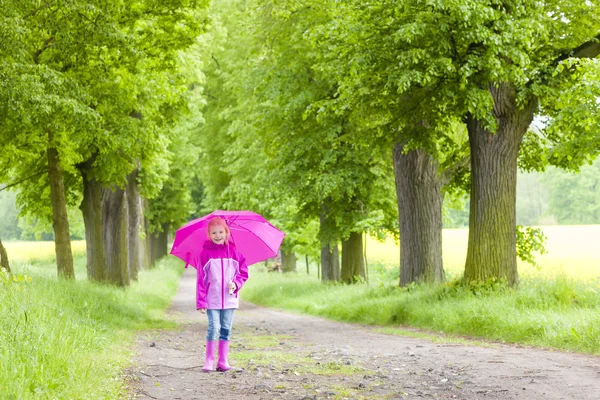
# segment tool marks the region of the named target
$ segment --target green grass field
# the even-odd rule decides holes
[[[9,400],[36,399],[102,399],[111,400],[128,396],[123,369],[129,365],[134,354],[132,350],[136,332],[147,329],[176,327],[174,323],[165,319],[163,313],[176,291],[182,270],[181,262],[172,258],[162,260],[154,269],[140,271],[139,280],[126,289],[87,282],[85,268],[85,256],[75,256],[76,281],[56,280],[56,264],[49,254],[42,253],[47,243],[31,242],[29,248],[21,241],[15,247],[8,243],[8,252],[19,248],[21,260],[12,259],[13,277],[0,271],[0,398]]]
[[[242,293],[242,299],[262,305],[287,309],[343,321],[378,325],[387,333],[414,336],[416,332],[403,330],[402,326],[421,327],[423,337],[452,339],[464,336],[596,354],[600,354],[600,248],[600,226],[558,226],[542,228],[548,237],[547,254],[537,257],[539,268],[519,263],[521,282],[518,288],[494,287],[466,287],[454,284],[451,278],[460,276],[466,256],[467,230],[444,230],[444,260],[450,283],[442,285],[419,285],[402,288],[397,287],[399,251],[397,243],[368,241],[367,250],[372,280],[368,284],[324,284],[317,280],[315,266],[308,277],[301,263],[296,274],[266,273],[261,265],[251,266],[251,278]],[[163,260],[158,268],[141,272],[139,280],[126,290],[87,282],[85,275],[85,243],[73,242],[77,281],[57,281],[53,242],[5,242],[15,280],[0,272],[0,391],[6,399],[112,399],[126,396],[126,380],[122,373],[132,357],[130,350],[136,332],[143,329],[172,327],[174,323],[164,320],[163,314],[176,290],[183,267],[180,261],[171,257]]]
[[[547,238],[546,248],[549,253],[536,256],[538,268],[519,261],[520,285],[516,288],[508,288],[504,285],[467,287],[455,284],[455,278],[462,276],[466,254],[468,231],[464,229],[444,230],[443,235],[444,263],[449,283],[441,285],[411,285],[405,288],[398,288],[399,245],[391,241],[382,243],[369,239],[367,245],[367,256],[369,263],[369,284],[322,284],[316,277],[314,265],[308,277],[302,262],[296,274],[275,274],[266,272],[259,266],[254,267],[254,274],[245,287],[241,298],[261,305],[292,310],[342,321],[379,325],[385,332],[403,335],[414,335],[414,331],[402,330],[403,326],[422,328],[423,336],[427,338],[450,335],[449,340],[458,340],[463,336],[485,340],[516,343],[596,354],[600,354],[600,271],[600,226],[553,226],[542,228]]]

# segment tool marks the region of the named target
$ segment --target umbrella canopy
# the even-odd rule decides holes
[[[202,250],[204,242],[208,239],[207,228],[209,221],[215,217],[221,217],[227,224],[230,230],[230,241],[234,243],[235,247],[245,258],[248,265],[256,263],[277,256],[278,251],[285,234],[275,227],[259,214],[249,211],[227,211],[217,210],[203,217],[190,221],[177,230],[170,254],[175,256],[195,267],[194,261]]]

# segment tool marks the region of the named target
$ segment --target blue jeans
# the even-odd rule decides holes
[[[217,332],[219,340],[229,340],[229,338],[233,320],[233,314],[235,309],[231,308],[231,309],[207,309],[208,325],[208,330],[206,340],[209,341],[213,341],[217,340]]]

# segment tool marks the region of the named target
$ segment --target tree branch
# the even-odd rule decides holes
[[[36,51],[36,52],[34,55],[34,62],[35,64],[39,64],[39,57],[51,44],[54,41],[54,37],[52,36],[45,40],[42,48]]]
[[[563,55],[558,58],[555,62],[556,66],[559,62],[569,58],[594,58],[600,55],[600,33],[591,40],[583,44]]]
[[[597,36],[575,48],[565,52],[550,63],[549,70],[544,73],[537,82],[545,84],[548,82],[550,76],[553,72],[554,68],[558,66],[560,62],[570,58],[594,58],[600,55],[600,33]],[[527,83],[527,86],[530,86],[536,81],[532,80]]]
[[[23,18],[24,19],[34,16],[40,11],[45,8],[49,7],[51,3],[53,3],[54,0],[49,0],[51,1],[48,1],[39,7],[29,13],[24,15]]]
[[[6,186],[0,188],[0,192],[1,191],[5,190],[13,186],[15,186],[23,182],[43,174],[48,172],[46,171],[48,170],[43,170],[43,171],[36,173],[20,180],[6,185]]]

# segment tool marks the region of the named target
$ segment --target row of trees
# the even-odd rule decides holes
[[[193,0],[175,0],[169,1],[139,0],[124,2],[104,0],[63,2],[53,1],[3,0],[0,16],[0,138],[0,181],[3,189],[18,188],[17,200],[23,213],[52,222],[59,277],[74,278],[67,208],[78,207],[83,215],[87,248],[87,274],[90,279],[124,286],[137,277],[137,270],[167,251],[166,234],[171,223],[180,223],[188,217],[192,204],[185,180],[178,182],[196,155],[181,131],[190,120],[190,100],[197,96],[194,86],[199,78],[187,52],[193,53],[197,38],[206,25],[206,2]],[[178,198],[178,209],[169,204],[173,196]],[[150,247],[151,239],[158,243]]]
[[[76,205],[83,214],[87,246],[88,277],[126,286],[144,261],[140,233],[161,243],[155,256],[166,253],[167,233],[194,213],[193,199],[202,199],[200,213],[217,208],[248,208],[264,214],[289,234],[283,247],[283,262],[293,264],[297,252],[320,260],[323,280],[355,281],[364,277],[364,233],[400,235],[400,284],[416,281],[440,282],[444,279],[441,249],[442,205],[446,196],[470,194],[469,240],[465,273],[466,281],[505,278],[511,285],[517,282],[515,205],[517,168],[540,171],[551,165],[574,169],[595,158],[599,148],[597,101],[600,90],[598,1],[550,0],[420,1],[224,0],[210,4],[193,0],[108,2],[8,1],[3,3],[0,27],[3,43],[0,49],[0,181],[7,187],[19,187],[18,204],[24,212],[53,222],[59,276],[73,277],[67,209]],[[529,129],[535,116],[543,121],[543,128]]]
[[[212,8],[213,22],[203,53],[207,79],[205,121],[200,127],[202,178],[208,208],[252,208],[269,216],[290,234],[283,254],[306,242],[303,229],[319,224],[318,242],[308,247],[319,248],[323,279],[352,280],[365,275],[362,263],[363,233],[380,234],[400,232],[400,284],[423,280],[435,283],[444,279],[441,249],[442,205],[445,195],[462,192],[470,195],[469,241],[464,275],[467,281],[503,278],[511,284],[517,283],[515,198],[517,169],[542,171],[549,165],[573,169],[596,158],[598,150],[598,119],[600,23],[594,16],[600,9],[598,2],[513,0],[465,1],[309,1],[228,0]],[[336,269],[338,242],[342,243],[341,272]],[[530,129],[535,116],[543,122],[541,128]]]

